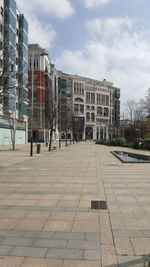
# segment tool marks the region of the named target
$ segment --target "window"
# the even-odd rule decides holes
[[[83,115],[84,111],[84,105],[80,105],[80,113],[82,113]]]
[[[90,93],[88,92],[86,92],[86,102],[89,103],[90,103]]]
[[[95,114],[93,113],[91,113],[91,121],[94,122],[95,120]]]
[[[90,121],[90,113],[88,111],[86,114],[86,120],[89,121]]]
[[[77,94],[77,84],[78,83],[74,82],[74,94]]]
[[[77,112],[78,112],[78,104],[74,104],[74,111]]]
[[[102,105],[105,105],[105,95],[102,95]]]
[[[97,104],[100,104],[100,94],[97,94]]]
[[[97,107],[97,115],[102,116],[102,107]]]
[[[109,97],[110,96],[106,95],[106,105],[109,106]]]
[[[79,102],[84,102],[83,99],[79,98],[75,98],[74,101]]]
[[[95,107],[93,106],[91,106],[91,110],[95,110]]]
[[[91,103],[94,104],[95,102],[95,93],[91,93]]]
[[[11,64],[11,72],[15,71],[14,70],[14,66],[15,65]]]
[[[90,106],[87,105],[86,108],[88,110],[90,110]]]
[[[107,109],[109,108],[104,108],[104,117],[108,117],[109,110]]]

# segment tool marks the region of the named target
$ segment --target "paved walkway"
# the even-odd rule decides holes
[[[34,154],[33,158],[28,156],[28,146],[16,151],[0,150],[0,163],[1,161],[0,176],[0,266],[5,267],[85,267],[116,266],[118,263],[120,267],[135,266],[142,266],[142,255],[150,253],[150,164],[123,164],[110,153],[110,147],[96,145],[91,142],[79,143],[60,150],[53,151],[49,153],[44,149],[40,155]],[[95,210],[91,209],[91,200],[107,201],[108,209]]]

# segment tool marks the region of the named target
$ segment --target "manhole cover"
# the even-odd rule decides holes
[[[107,210],[108,209],[107,204],[107,202],[105,201],[101,201],[95,200],[93,201],[92,199],[91,204],[91,209],[103,210]]]

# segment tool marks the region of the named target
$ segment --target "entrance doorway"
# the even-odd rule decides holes
[[[89,126],[87,127],[86,128],[86,133],[85,131],[86,140],[93,140],[93,128]]]

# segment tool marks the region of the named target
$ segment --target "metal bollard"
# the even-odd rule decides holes
[[[37,154],[40,154],[41,148],[41,144],[37,144]]]

